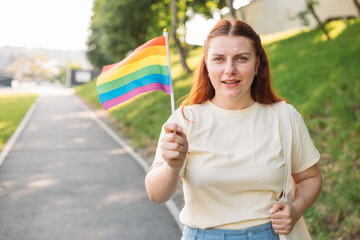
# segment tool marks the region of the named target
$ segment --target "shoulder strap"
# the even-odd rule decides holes
[[[282,145],[285,162],[285,173],[284,184],[283,189],[282,200],[287,201],[289,201],[289,197],[291,197],[292,182],[291,171],[291,156],[292,136],[292,132],[289,114],[289,111],[287,105],[285,101],[282,101],[278,103],[277,102],[276,106],[279,113],[280,122],[282,130]]]

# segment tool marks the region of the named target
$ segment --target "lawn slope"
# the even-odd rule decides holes
[[[0,152],[6,143],[15,131],[30,107],[34,102],[37,96],[38,95],[32,94],[2,94],[0,97]]]

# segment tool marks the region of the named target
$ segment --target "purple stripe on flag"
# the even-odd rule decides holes
[[[120,96],[114,98],[108,101],[102,103],[102,105],[106,110],[117,105],[130,99],[142,93],[148,92],[150,91],[161,90],[168,94],[170,94],[170,86],[159,83],[152,83],[141,87],[139,87],[127,93]]]

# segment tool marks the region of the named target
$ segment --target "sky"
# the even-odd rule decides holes
[[[40,47],[44,48],[68,50],[86,50],[86,42],[88,35],[88,30],[92,13],[92,4],[93,0],[0,0],[0,48],[7,45],[19,47],[24,47],[35,48]],[[195,16],[187,25],[187,29],[188,35],[186,39],[188,43],[193,44],[202,45],[207,34],[218,19],[205,20],[199,16]],[[234,0],[234,7],[237,8],[244,4],[248,3],[248,0]]]
[[[39,47],[55,49],[72,50],[86,50],[86,40],[88,36],[88,29],[92,12],[92,0],[0,0],[0,47],[7,45],[13,46],[34,48]]]
[[[189,44],[199,45],[203,45],[207,35],[215,24],[221,19],[221,17],[219,13],[214,13],[214,15],[212,19],[206,19],[202,17],[198,14],[195,14],[186,24],[187,33],[186,38],[186,42]],[[236,10],[237,9],[250,3],[250,0],[234,0],[233,2],[233,6]],[[220,10],[221,14],[223,14],[229,12],[229,8],[227,8]]]

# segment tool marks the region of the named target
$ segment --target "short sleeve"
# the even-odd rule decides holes
[[[183,117],[182,114],[181,107],[174,112],[166,122],[174,122],[178,124],[182,127],[186,135],[186,125]],[[155,157],[151,167],[156,163],[164,163],[165,161],[162,156],[160,145],[161,140],[165,134],[165,131],[163,126],[162,128],[156,150]]]
[[[302,172],[306,170],[318,162],[320,158],[320,155],[313,142],[311,138],[308,130],[301,115],[297,111],[294,107],[288,104],[288,106],[292,131],[292,151],[291,155],[292,161],[292,173],[298,173]]]

